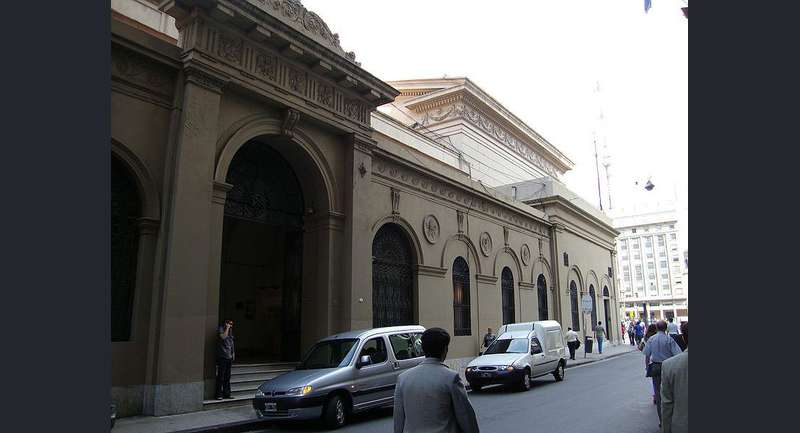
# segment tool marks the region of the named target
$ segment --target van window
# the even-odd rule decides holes
[[[561,335],[560,331],[556,330],[547,331],[546,335],[546,339],[547,345],[549,349],[547,350],[554,349],[558,349],[563,347]]]
[[[359,355],[359,359],[365,355],[370,355],[373,364],[377,364],[385,362],[388,358],[388,354],[386,348],[383,337],[377,337],[372,339],[371,339],[365,343]]]
[[[335,340],[327,340],[316,344],[308,353],[302,362],[297,368],[298,370],[309,369],[335,368],[344,366],[350,363],[351,358],[355,348],[356,339],[339,339]]]
[[[421,345],[421,333],[404,333],[400,334],[389,335],[389,339],[396,359],[401,360],[410,359],[424,356]]]
[[[531,353],[534,354],[542,353],[543,351],[540,343],[538,339],[539,338],[533,337],[531,340]]]

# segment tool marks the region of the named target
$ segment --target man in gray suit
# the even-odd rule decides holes
[[[688,322],[684,322],[681,327],[683,338],[687,346],[686,350],[680,354],[666,360],[662,364],[661,406],[662,416],[662,433],[688,433]]]
[[[421,340],[426,359],[419,365],[399,375],[394,397],[394,433],[479,433],[479,428],[474,410],[467,396],[465,387],[458,373],[450,369],[442,362],[446,357],[451,336],[443,328],[429,328],[423,334]]]

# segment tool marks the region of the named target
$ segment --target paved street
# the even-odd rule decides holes
[[[500,388],[488,389],[481,393],[470,393],[470,398],[478,416],[481,431],[485,433],[601,433],[605,432],[624,433],[649,433],[658,431],[658,421],[655,409],[651,401],[652,389],[649,379],[645,378],[642,355],[638,351],[610,359],[568,369],[565,382],[556,383],[551,376],[535,379],[531,391],[524,393]],[[338,431],[344,433],[392,433],[392,410],[384,410],[354,417],[350,425]],[[316,432],[325,430],[316,423],[278,425],[274,428],[258,431],[263,433],[298,432]]]

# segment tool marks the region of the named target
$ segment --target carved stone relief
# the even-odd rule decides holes
[[[508,239],[509,241],[509,231],[508,227],[503,227],[504,235],[504,242],[505,246],[508,246],[509,244]]]
[[[464,224],[465,216],[463,211],[457,210],[457,214],[458,232],[460,233],[464,233]]]
[[[492,251],[492,241],[491,237],[488,232],[482,232],[479,239],[480,247],[481,251],[485,257],[489,257]]]
[[[423,232],[426,239],[430,244],[435,244],[439,238],[440,234],[440,227],[438,221],[434,215],[427,215],[423,220]]]
[[[523,244],[521,248],[521,257],[522,263],[527,267],[530,263],[531,254],[529,246],[527,244]]]
[[[277,61],[276,57],[269,54],[263,52],[259,52],[256,56],[255,70],[258,74],[267,79],[271,81],[276,81]]]
[[[398,215],[399,213],[399,209],[400,195],[399,191],[393,188],[391,188],[391,194],[392,214],[394,215]]]

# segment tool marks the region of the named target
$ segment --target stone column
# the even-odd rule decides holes
[[[554,311],[555,315],[554,319],[564,326],[562,307],[562,298],[564,291],[568,289],[568,281],[566,286],[562,286],[560,278],[560,267],[562,264],[561,258],[559,257],[558,240],[558,233],[563,232],[563,227],[558,224],[553,224],[550,231],[551,240],[550,244],[551,248],[551,259],[550,261],[552,269],[554,283],[551,290],[554,305]]]
[[[491,327],[496,332],[502,324],[502,304],[501,291],[498,285],[498,276],[475,274],[475,279],[477,286],[479,306],[478,329],[478,334],[481,339],[480,343],[482,346],[482,338],[487,328]]]
[[[342,294],[341,316],[336,328],[345,329],[360,329],[372,327],[372,247],[371,224],[369,212],[364,212],[369,195],[372,170],[372,151],[376,142],[356,134],[352,134],[347,145],[345,183],[342,189],[344,193],[344,211],[347,215],[344,226],[344,250],[347,256],[342,258],[343,288],[346,293]]]
[[[213,174],[215,166],[215,148],[222,81],[201,71],[187,66],[184,71],[186,75],[183,101],[172,165],[174,175],[171,187],[171,199],[166,205],[170,230],[166,233],[161,320],[157,335],[157,357],[154,374],[156,383],[146,391],[145,413],[159,416],[198,410],[202,409],[206,330],[207,303],[213,222],[211,211]]]
[[[148,333],[153,292],[153,276],[156,247],[158,238],[159,220],[147,217],[137,219],[138,233],[138,250],[135,293],[137,298],[135,308],[137,316],[135,323],[134,335],[143,348],[147,348],[146,341]]]

